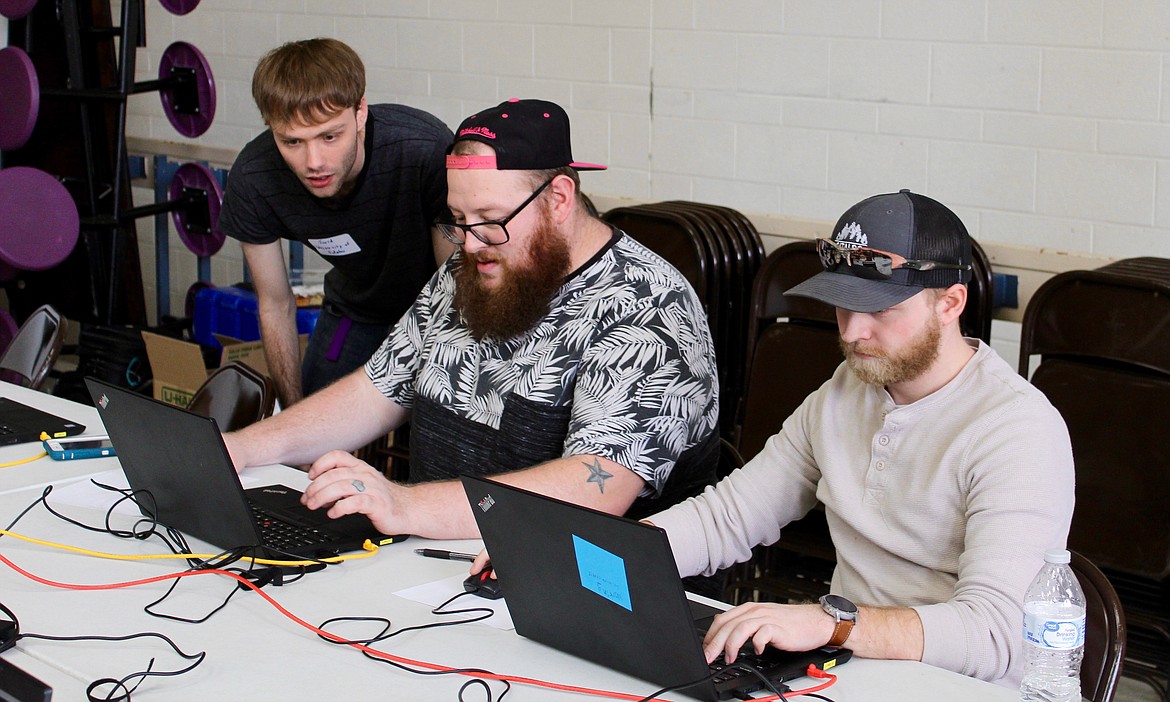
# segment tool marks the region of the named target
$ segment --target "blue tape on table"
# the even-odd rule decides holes
[[[581,583],[583,587],[632,612],[632,606],[624,559],[599,547],[573,534],[573,542]]]

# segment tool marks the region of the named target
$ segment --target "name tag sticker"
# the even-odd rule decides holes
[[[575,535],[573,535],[573,544],[581,583],[583,587],[632,612],[632,606],[626,572],[623,559]]]
[[[322,256],[340,256],[361,252],[360,248],[349,234],[342,234],[337,236],[320,239],[312,239],[307,242]]]

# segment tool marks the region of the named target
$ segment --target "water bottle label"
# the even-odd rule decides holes
[[[1024,618],[1024,639],[1029,643],[1038,647],[1051,650],[1066,650],[1078,648],[1084,644],[1085,634],[1085,617],[1065,619],[1058,619],[1030,614],[1026,612]]]

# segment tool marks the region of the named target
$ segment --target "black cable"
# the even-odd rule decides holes
[[[87,696],[90,702],[129,702],[133,692],[147,677],[173,677],[191,671],[205,660],[206,652],[187,654],[165,635],[155,632],[147,632],[118,636],[85,635],[73,636],[61,636],[24,632],[20,631],[19,619],[10,608],[0,602],[0,610],[12,620],[15,630],[14,642],[20,639],[35,639],[56,642],[99,641],[118,642],[146,638],[156,638],[162,640],[181,658],[193,662],[184,668],[168,671],[154,671],[155,657],[150,659],[145,670],[129,674],[120,679],[104,678],[94,681],[87,687]],[[99,697],[95,692],[104,685],[112,686],[104,696]],[[128,682],[138,679],[131,687]]]
[[[373,655],[367,651],[362,651],[363,656],[377,662],[389,665],[405,672],[426,676],[458,675],[475,674],[497,675],[491,671],[478,668],[460,668],[441,670],[424,670],[416,669],[395,661]],[[505,685],[498,699],[502,700],[511,689],[511,683],[506,679],[501,678],[497,680]]]
[[[192,624],[204,623],[217,613],[226,607],[232,598],[240,591],[233,585],[224,600],[204,615],[194,618],[165,613],[154,609],[172,595],[178,585],[180,578],[174,578],[164,593],[158,598],[144,606],[143,611],[147,614],[162,619]]]
[[[312,566],[289,566],[298,572],[290,579],[284,576],[283,566],[257,566],[254,561],[249,562],[249,568],[234,568],[229,566],[247,557],[258,557],[260,547],[238,547],[220,553],[208,559],[187,559],[191,566],[190,570],[223,570],[234,573],[251,581],[255,586],[260,587],[269,584],[276,586],[295,582],[304,577]],[[162,596],[146,605],[143,610],[149,615],[180,622],[194,624],[203,623],[227,606],[231,599],[241,592],[246,592],[252,590],[242,583],[234,583],[229,593],[219,605],[199,618],[188,618],[156,611],[154,608],[170,597],[178,585],[180,578],[175,578]],[[324,561],[313,560],[321,569],[327,565]],[[293,559],[298,557],[278,551],[275,555],[286,555]]]
[[[804,693],[802,694],[798,692],[798,696],[805,696],[814,698],[828,702],[835,702],[831,698],[815,693]]]
[[[174,554],[192,553],[182,534],[158,523],[155,509],[142,510],[138,492],[107,485],[91,479],[94,486],[121,494],[120,498],[107,510],[104,528],[87,525],[56,510],[46,501],[54,486],[47,486],[39,497],[19,514],[8,527],[8,532],[38,504],[42,504],[50,514],[66,522],[84,529],[123,538],[145,539],[156,535]],[[163,639],[182,657],[196,662],[182,670],[157,672],[153,670],[153,657],[145,670],[133,673],[121,679],[106,678],[93,682],[86,691],[90,702],[129,702],[132,693],[147,677],[179,675],[193,669],[206,657],[206,651],[190,657],[162,634],[146,633],[119,637],[54,637],[34,634],[18,635],[49,640],[127,640],[140,637],[155,636]],[[444,610],[451,602],[473,593],[461,592],[435,607],[431,612],[438,615],[483,613],[471,618],[413,626],[390,632],[391,620],[378,617],[338,617],[327,620],[317,628],[324,629],[328,624],[345,621],[380,621],[386,624],[378,635],[369,639],[339,641],[317,634],[328,643],[369,645],[409,631],[471,623],[481,621],[493,615],[495,611],[487,607],[473,607],[455,610]],[[294,582],[304,577],[313,567],[298,566],[298,571],[292,579],[284,578],[282,567],[260,568],[269,572],[261,576],[253,567],[242,569],[228,567],[259,547],[240,547],[222,552],[209,559],[187,559],[190,570],[213,569],[227,570],[247,577],[260,586],[271,583],[277,585]],[[221,604],[199,619],[185,618],[152,610],[173,593],[178,583],[177,577],[164,594],[143,608],[151,616],[187,623],[202,623],[224,608],[238,591],[249,589],[241,584],[233,589]],[[146,516],[137,521],[132,531],[113,529],[111,519],[117,506],[126,500],[134,502]],[[417,669],[363,652],[366,657],[418,675],[443,675],[477,673],[496,675],[489,670],[468,668],[437,671]],[[479,684],[486,690],[489,702],[493,702],[491,687],[483,680],[476,678],[466,682],[458,691],[460,701],[468,686]],[[328,562],[280,552],[273,552],[293,559],[312,560],[319,567],[328,566]],[[510,681],[501,680],[505,687],[496,700],[502,700],[511,689]],[[104,685],[112,686],[104,698],[96,696],[95,690]],[[0,608],[15,620],[15,616],[0,603]],[[149,492],[143,492],[144,496],[154,501]],[[158,530],[160,526],[166,530],[166,536]],[[127,683],[136,679],[132,687]]]
[[[447,605],[459,598],[472,594],[468,592],[460,592],[434,608],[430,613],[438,615],[466,614],[482,612],[481,616],[453,621],[443,621],[406,627],[391,632],[392,622],[385,617],[366,617],[346,616],[330,618],[321,623],[317,628],[323,630],[330,624],[342,622],[379,622],[384,624],[381,632],[376,636],[364,639],[348,639],[338,640],[318,633],[317,636],[328,643],[339,645],[350,645],[357,644],[369,646],[406,632],[434,628],[466,624],[485,620],[495,614],[493,609],[486,607],[477,607],[455,610],[443,610]]]
[[[11,531],[22,518],[37,505],[40,500],[43,500],[45,495],[52,491],[53,485],[48,485],[44,490],[40,499],[36,500],[21,511],[17,516],[5,529],[5,531]],[[0,538],[2,538],[3,534],[0,534]]]
[[[193,553],[183,534],[158,522],[153,495],[148,491],[136,491],[104,484],[94,479],[89,480],[94,486],[121,495],[106,512],[104,527],[95,527],[68,516],[48,503],[47,498],[54,486],[47,486],[36,500],[21,512],[8,530],[39,503],[52,515],[65,522],[83,529],[100,533],[107,533],[116,537],[143,540],[155,536],[173,553],[180,555]],[[312,570],[323,568],[329,565],[325,561],[303,557],[281,551],[271,552],[277,556],[284,556],[290,559],[312,561],[315,566],[297,566],[292,577],[286,577],[283,566],[258,567],[253,561],[246,570],[229,567],[247,556],[261,556],[261,546],[249,546],[226,550],[207,559],[187,558],[188,571],[212,569],[227,570],[249,579],[258,586],[269,584],[276,586],[295,582]],[[175,578],[162,596],[144,606],[143,611],[149,615],[169,620],[195,624],[204,622],[226,607],[238,591],[249,589],[241,584],[233,588],[219,605],[202,616],[194,618],[163,613],[154,609],[173,594],[181,579]],[[128,500],[135,504],[143,516],[136,521],[131,531],[116,529],[111,524],[118,505]]]
[[[158,522],[152,523],[152,528],[144,532],[130,532],[113,529],[110,525],[110,519],[117,505],[124,499],[134,499],[133,495],[124,490],[101,484],[91,479],[92,483],[101,488],[121,493],[124,497],[114,504],[106,513],[106,524],[105,528],[91,526],[60,513],[47,502],[47,498],[54,488],[48,484],[37,498],[18,514],[16,518],[6,527],[5,531],[10,531],[35,507],[40,504],[52,515],[66,522],[84,529],[101,533],[108,533],[121,538],[137,538],[144,539],[157,534],[164,543],[174,552],[176,547],[154,529]],[[182,536],[173,530],[168,529],[168,533],[180,546],[185,546],[185,541]],[[136,525],[140,524],[146,520],[140,520]]]
[[[154,516],[156,511],[150,507],[143,509],[143,503],[139,501],[139,495],[148,498],[153,506],[153,497],[151,493],[128,490],[104,484],[92,479],[91,483],[97,487],[121,495],[105,513],[105,527],[94,527],[62,513],[48,503],[47,498],[53,489],[52,485],[47,486],[36,500],[18,515],[12,526],[38,504],[42,505],[50,514],[67,523],[89,531],[109,534],[119,538],[147,539],[156,535],[170,551],[177,554],[192,553],[185,539],[180,532],[160,524]],[[144,612],[151,616],[187,623],[202,623],[224,608],[237,591],[234,587],[222,603],[202,617],[195,619],[157,612],[151,609],[164,601],[174,592],[180,579],[175,578],[162,596],[144,606]],[[115,529],[110,523],[118,505],[127,500],[133,502],[146,515],[135,522],[134,529],[130,531]],[[222,552],[211,559],[186,559],[190,570],[217,568],[226,569],[248,551],[241,549]],[[166,533],[159,531],[161,526]]]
[[[152,492],[120,488],[101,483],[91,478],[91,483],[99,488],[120,494],[121,498],[114,502],[106,512],[104,531],[118,537],[145,540],[152,536],[156,536],[174,553],[191,553],[190,548],[181,532],[160,523],[157,518],[157,503]],[[133,503],[142,515],[135,523],[133,529],[129,532],[114,529],[110,523],[118,505],[127,500]],[[160,527],[165,531],[165,535],[159,532]],[[149,503],[140,502],[140,497]],[[46,502],[46,507],[53,511]]]
[[[129,702],[132,693],[149,677],[174,677],[191,671],[203,662],[207,655],[205,651],[194,654],[187,654],[165,635],[155,632],[146,632],[119,636],[84,635],[80,636],[58,636],[30,633],[22,633],[20,638],[38,639],[58,642],[99,641],[118,642],[146,638],[156,638],[162,640],[181,658],[193,662],[184,668],[167,671],[154,671],[155,657],[149,660],[146,670],[131,673],[120,679],[104,678],[92,682],[87,689],[87,696],[91,702]],[[113,686],[104,696],[98,696],[96,691],[104,685]],[[128,682],[137,679],[131,687]],[[120,689],[123,693],[115,695]]]
[[[20,637],[19,625],[19,621],[14,613],[7,607],[0,603],[0,611],[7,615],[10,621],[0,621],[0,653],[13,647]]]
[[[0,601],[0,611],[7,615],[10,620],[17,626],[17,629],[19,629],[19,621],[13,611],[6,606]]]
[[[101,489],[116,493],[121,496],[106,510],[104,526],[100,527],[92,526],[66,515],[48,503],[47,498],[53,487],[48,485],[34,504],[41,503],[50,514],[67,523],[89,531],[109,534],[119,538],[145,540],[156,535],[170,551],[177,553],[190,552],[183,536],[175,530],[160,524],[155,517],[156,511],[153,507],[154,502],[153,497],[148,491],[135,491],[111,486],[90,478],[91,483]],[[138,518],[132,530],[123,530],[114,528],[111,522],[118,506],[127,500],[134,503],[144,515]],[[149,500],[150,506],[145,507],[138,497]]]
[[[380,633],[367,639],[337,640],[318,633],[319,638],[328,643],[338,645],[361,645],[367,647],[374,643],[386,640],[405,632],[433,628],[458,625],[481,621],[488,618],[495,613],[490,607],[472,607],[455,610],[444,610],[446,606],[458,599],[473,594],[469,592],[460,592],[432,609],[430,613],[438,615],[467,614],[481,611],[483,615],[456,621],[445,621],[407,627],[390,632],[393,623],[385,617],[336,617],[325,620],[316,628],[324,630],[330,623],[347,622],[380,622],[384,624]],[[374,655],[370,651],[362,650],[362,655],[374,661],[389,665],[406,672],[427,676],[477,673],[491,675],[496,675],[491,671],[478,668],[464,668],[444,670],[433,670],[417,669],[401,663]],[[472,683],[482,685],[488,693],[487,702],[493,702],[491,689],[487,682],[478,677],[468,681],[459,689],[458,698],[462,702],[464,692]],[[501,679],[505,687],[496,700],[502,700],[511,689],[510,681]]]
[[[493,702],[493,696],[491,688],[484,679],[475,678],[465,682],[459,689],[457,695],[459,702],[467,702],[464,698],[464,693],[471,685],[478,685],[484,688],[486,696],[486,702]],[[499,698],[501,701],[510,689],[509,683],[505,679],[505,688]]]

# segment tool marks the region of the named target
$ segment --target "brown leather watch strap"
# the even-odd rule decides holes
[[[855,624],[855,621],[842,619],[837,621],[832,636],[826,645],[830,647],[841,647],[848,638]]]

